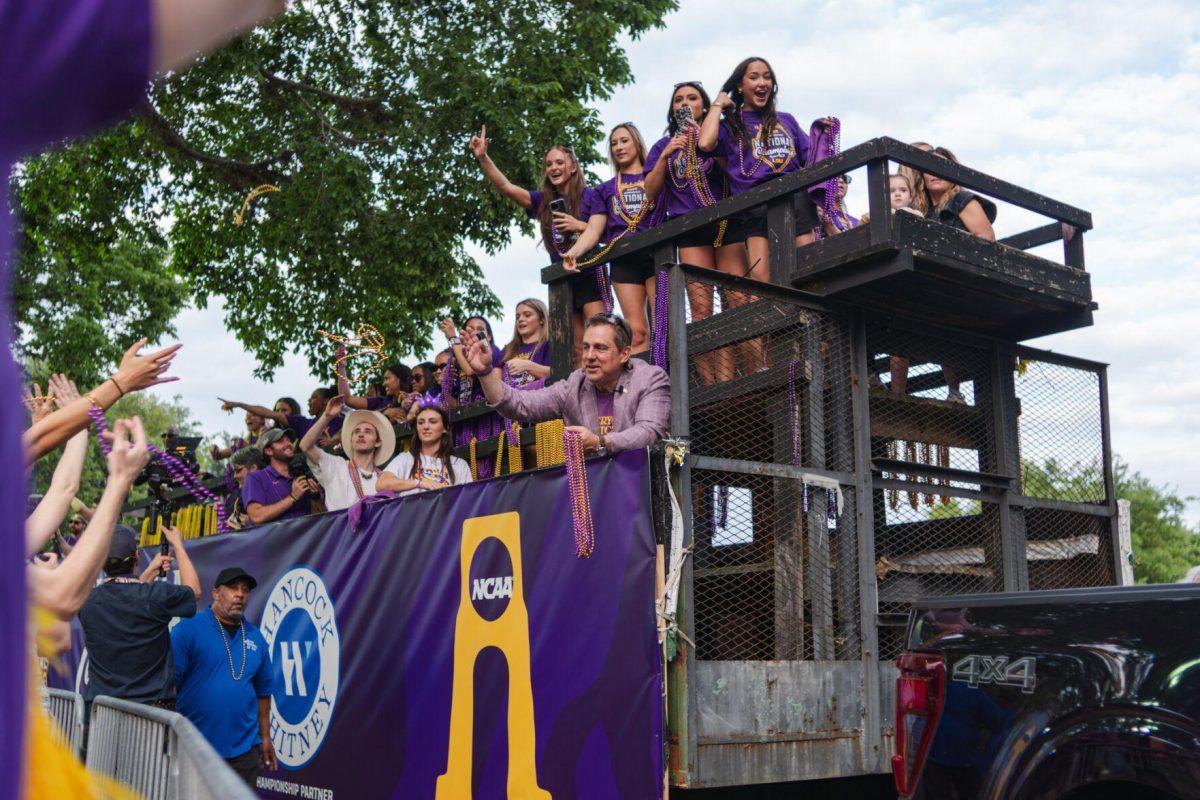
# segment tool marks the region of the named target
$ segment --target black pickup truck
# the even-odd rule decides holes
[[[917,602],[909,617],[905,650],[898,662],[893,772],[900,797],[932,800],[1068,798],[1072,800],[1171,798],[1200,798],[1200,585],[1184,584],[947,597]]]

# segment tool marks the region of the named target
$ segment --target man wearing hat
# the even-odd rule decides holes
[[[114,531],[104,568],[105,579],[95,587],[78,613],[88,653],[90,679],[84,691],[84,699],[89,705],[96,696],[104,695],[169,708],[174,708],[176,698],[171,647],[168,627],[173,617],[192,617],[196,612],[196,602],[200,594],[199,578],[184,548],[181,534],[173,528],[164,528],[164,535],[172,547],[179,572],[180,584],[154,580],[172,565],[172,556],[157,556],[140,579],[135,572],[138,563],[137,536],[129,526],[117,525]]]
[[[177,710],[191,721],[219,754],[252,788],[260,765],[276,770],[278,766],[269,731],[272,682],[272,668],[268,647],[259,630],[244,618],[250,591],[256,587],[257,581],[240,567],[222,569],[215,580],[211,607],[177,625],[171,632],[178,697]]]
[[[348,459],[330,454],[317,446],[326,427],[336,418],[341,418],[344,401],[341,396],[334,396],[326,405],[321,417],[305,434],[300,443],[300,448],[306,455],[314,475],[325,490],[326,506],[330,512],[347,508],[367,496],[375,494],[380,467],[391,459],[395,449],[395,433],[391,422],[380,412],[368,410],[353,410],[346,417],[341,429],[342,452],[348,454]]]
[[[268,461],[267,466],[247,475],[242,490],[242,503],[253,524],[258,525],[277,520],[304,516],[312,512],[309,494],[318,490],[314,482],[302,476],[293,479],[290,473],[290,463],[295,453],[295,433],[289,428],[271,428],[259,440],[263,454]]]

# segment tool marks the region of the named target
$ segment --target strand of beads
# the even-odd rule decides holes
[[[791,424],[792,466],[800,466],[800,452],[801,448],[799,422],[799,406],[797,392],[797,360],[790,360],[788,366],[788,412]]]
[[[668,369],[668,317],[669,313],[668,292],[668,272],[665,267],[658,270],[656,284],[656,293],[654,305],[652,363],[664,369]]]
[[[595,545],[594,522],[592,516],[589,491],[584,460],[584,452],[581,435],[575,431],[563,431],[563,445],[571,506],[576,555],[580,558],[589,558],[594,551]]]
[[[181,461],[171,454],[163,451],[152,445],[146,445],[152,456],[159,459],[176,485],[186,485],[195,496],[216,506],[218,532],[229,532],[224,506],[212,492],[207,489],[187,468]],[[96,431],[102,449],[106,456],[110,453],[111,447],[102,435],[107,431],[106,421],[102,410],[94,406],[87,411]]]

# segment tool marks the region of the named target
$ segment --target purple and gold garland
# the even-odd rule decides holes
[[[187,485],[195,495],[216,506],[218,533],[231,531],[226,521],[226,512],[224,506],[186,467],[181,461],[173,455],[148,444],[148,451],[161,462],[176,483]],[[103,437],[107,427],[103,411],[94,405],[87,411],[95,428],[101,448],[106,457],[111,453],[111,446]]]

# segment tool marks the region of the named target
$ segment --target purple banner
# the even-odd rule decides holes
[[[377,798],[649,798],[661,796],[663,767],[661,670],[653,603],[655,554],[646,452],[640,451],[587,463],[597,545],[590,559],[577,558],[564,470],[543,470],[400,499],[369,508],[359,532],[351,532],[344,511],[188,543],[205,588],[221,568],[240,565],[259,580],[246,616],[260,627],[270,647],[275,679],[271,734],[283,769],[258,777],[262,797]]]

